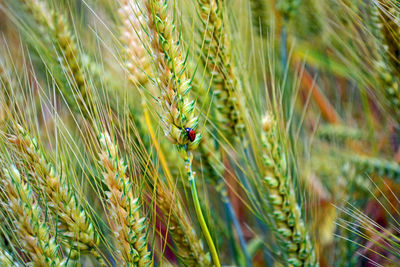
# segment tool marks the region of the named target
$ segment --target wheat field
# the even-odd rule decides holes
[[[400,266],[400,2],[394,0],[0,0],[0,266],[189,266],[303,267]]]

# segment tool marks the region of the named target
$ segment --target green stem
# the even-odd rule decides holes
[[[191,192],[195,209],[196,214],[204,236],[205,238],[211,254],[211,256],[216,267],[221,267],[221,266],[215,246],[209,231],[201,210],[199,200],[195,183],[195,178],[192,169],[191,159],[188,151],[188,156],[186,160],[186,165],[188,174],[188,178],[191,189]]]

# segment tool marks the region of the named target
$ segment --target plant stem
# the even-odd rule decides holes
[[[286,73],[287,63],[287,35],[286,24],[286,20],[283,21],[284,25],[282,26],[281,33],[281,44],[280,48],[281,56],[281,62],[284,74]]]
[[[204,236],[205,238],[211,254],[211,256],[216,267],[220,267],[221,266],[215,246],[209,231],[201,210],[199,200],[195,183],[195,178],[192,169],[191,158],[189,153],[188,151],[188,156],[186,160],[186,166],[188,174],[188,178],[191,190],[191,192],[196,214]]]

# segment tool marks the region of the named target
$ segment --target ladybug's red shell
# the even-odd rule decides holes
[[[188,139],[192,142],[194,141],[196,137],[196,133],[193,129],[189,128],[187,128],[185,129],[187,133]]]

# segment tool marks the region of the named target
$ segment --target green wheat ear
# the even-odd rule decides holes
[[[200,52],[200,58],[207,71],[211,75],[212,83],[211,89],[217,100],[215,107],[218,111],[216,117],[219,126],[224,132],[229,141],[238,140],[243,136],[244,129],[243,116],[241,113],[241,105],[239,93],[241,89],[232,58],[231,51],[231,41],[226,30],[224,14],[224,1],[218,0],[197,0],[198,4],[198,11],[200,15],[201,23],[200,35],[204,40],[204,44]]]
[[[292,177],[289,176],[288,165],[279,135],[278,126],[274,116],[268,112],[263,119],[262,124],[262,132],[261,136],[263,144],[264,174],[264,181],[265,198],[268,204],[266,209],[268,222],[270,223],[280,249],[280,254],[287,263],[294,266],[317,266],[313,244],[311,242],[308,231],[302,217],[301,210],[296,200],[296,196],[293,185]]]
[[[199,122],[198,118],[195,113],[195,102],[190,99],[191,81],[187,76],[186,71],[186,63],[180,43],[174,36],[174,26],[167,11],[168,6],[166,1],[161,1],[151,0],[146,2],[148,26],[150,30],[150,37],[155,56],[155,66],[157,71],[154,75],[158,76],[156,83],[160,90],[161,97],[159,103],[163,111],[162,118],[162,124],[166,137],[174,144],[192,150],[196,148],[201,139],[201,135],[197,134],[195,142],[190,142],[184,129],[189,128],[196,130]]]
[[[395,14],[394,10],[384,5],[379,9],[376,5],[371,3],[372,6],[368,9],[371,18],[370,25],[373,34],[378,41],[377,46],[378,53],[374,63],[377,78],[378,78],[383,91],[391,109],[396,113],[394,117],[397,122],[400,122],[400,90],[399,85],[400,73],[398,69],[399,64],[397,59],[393,58],[400,54],[400,48],[398,42],[400,35],[400,28],[394,20],[389,14]]]

